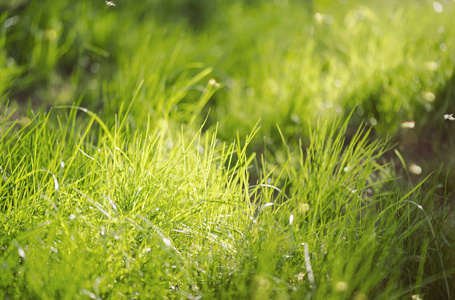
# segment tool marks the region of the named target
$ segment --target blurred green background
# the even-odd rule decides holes
[[[345,118],[354,110],[350,123],[353,129],[363,122],[373,126],[375,136],[384,139],[391,138],[407,161],[421,167],[423,175],[435,171],[441,164],[445,165],[444,177],[454,165],[454,122],[444,118],[445,114],[455,113],[454,89],[455,85],[454,16],[454,1],[291,1],[281,0],[209,1],[205,0],[91,1],[17,1],[0,1],[1,18],[0,61],[0,91],[3,107],[8,100],[10,109],[19,108],[18,117],[24,122],[40,109],[48,110],[51,106],[76,104],[101,114],[103,119],[112,124],[121,102],[128,102],[139,83],[144,80],[139,99],[133,108],[131,122],[142,127],[149,116],[156,122],[188,123],[197,115],[196,128],[208,114],[207,127],[219,123],[219,138],[228,141],[247,134],[260,119],[261,132],[253,143],[253,151],[266,152],[278,160],[276,150],[282,142],[277,129],[278,125],[288,143],[297,145],[298,140],[307,141],[309,129],[321,119]],[[215,78],[221,88],[205,103],[198,101],[209,78]],[[390,159],[397,159],[392,153]]]

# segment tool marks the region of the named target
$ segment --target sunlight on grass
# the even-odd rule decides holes
[[[182,0],[129,2],[125,1],[25,1],[0,2],[0,279],[0,298],[104,298],[353,299],[450,299],[455,293],[453,277],[455,273],[453,183],[449,170],[455,165],[453,132],[454,94],[454,4],[450,1],[389,1],[379,4],[372,1],[234,1]]]

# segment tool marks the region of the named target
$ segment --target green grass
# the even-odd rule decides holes
[[[454,183],[451,177],[454,124],[442,116],[455,112],[453,98],[455,61],[453,28],[455,4],[449,1],[357,2],[310,1],[304,4],[284,1],[114,1],[116,5],[87,1],[0,1],[0,129],[0,296],[4,298],[96,298],[358,299],[450,299],[455,293]],[[405,121],[415,121],[415,129],[401,127]]]

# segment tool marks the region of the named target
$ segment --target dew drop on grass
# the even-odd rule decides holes
[[[334,22],[334,18],[330,15],[324,15],[323,17],[323,21],[325,24],[332,25]]]
[[[264,204],[261,208],[261,210],[266,208],[267,207],[272,206],[275,204],[271,202]]]
[[[211,79],[210,81],[209,79],[209,85],[213,86],[215,89],[219,89],[220,88],[220,84],[218,82],[217,83],[215,79]]]
[[[60,162],[60,166],[62,169],[66,166],[65,165],[64,161],[62,161]]]
[[[292,213],[289,218],[289,223],[291,227],[292,225],[294,220],[294,216]]]
[[[25,252],[22,247],[19,247],[18,249],[18,253],[21,258],[25,258],[26,254],[25,256]]]
[[[422,168],[419,166],[415,164],[411,164],[409,167],[409,171],[414,174],[416,175],[420,175],[422,172]]]
[[[5,29],[14,25],[18,23],[20,17],[18,16],[12,16],[14,17],[7,18],[4,23],[4,25]]]
[[[413,129],[415,126],[415,122],[413,121],[406,121],[408,122],[403,122],[401,125],[402,128],[409,129]]]
[[[298,213],[303,214],[307,213],[310,209],[310,207],[308,203],[302,203],[302,202],[298,204],[297,209]]]
[[[323,19],[323,15],[317,12],[316,14],[315,12],[314,18],[316,22],[320,24],[321,22],[322,24]]]
[[[438,13],[442,13],[443,11],[443,5],[439,2],[435,1],[434,3],[433,1],[433,6],[434,10]]]
[[[59,184],[55,175],[53,174],[52,174],[54,181],[54,187],[57,192],[58,192],[59,188]]]
[[[448,51],[447,50],[447,45],[445,43],[441,43],[440,46],[440,50],[444,52]]]
[[[172,246],[172,244],[170,240],[164,237],[162,239],[164,243],[166,246],[171,248]]]
[[[70,221],[76,218],[76,215],[74,214],[70,214],[69,219]]]
[[[436,71],[438,67],[438,64],[437,63],[433,61],[428,61],[430,62],[426,62],[425,65],[426,68],[431,71]]]
[[[421,95],[423,99],[424,100],[428,102],[434,102],[436,98],[435,94],[430,91],[425,91],[421,93]]]
[[[102,281],[104,279],[101,277],[97,277],[94,281],[94,285],[97,289],[98,287]]]
[[[55,248],[51,246],[50,249],[52,252],[57,253],[58,253],[58,249]]]
[[[338,292],[343,293],[347,291],[348,290],[348,286],[347,282],[343,281],[339,281],[337,282],[336,282],[335,286],[335,290]]]
[[[49,28],[44,31],[44,39],[48,41],[54,41],[58,36],[57,32],[56,30],[52,28]]]
[[[93,299],[96,299],[96,295],[92,293],[85,289],[81,289],[80,291],[81,293],[86,295]]]
[[[110,198],[108,196],[104,196],[108,201],[114,210],[117,210],[117,206],[115,202]]]

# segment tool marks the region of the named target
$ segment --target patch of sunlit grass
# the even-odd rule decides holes
[[[351,299],[451,297],[454,292],[450,278],[455,272],[453,221],[448,185],[431,180],[411,181],[432,170],[420,162],[409,161],[396,150],[400,166],[396,166],[388,151],[394,147],[376,137],[402,134],[418,141],[423,130],[453,123],[453,34],[453,4],[446,1],[404,1],[378,6],[372,1],[359,3],[324,2],[253,1],[249,4],[238,1],[147,1],[131,3],[120,1],[32,1],[22,8],[19,0],[0,5],[6,12],[0,13],[0,104],[3,108],[0,125],[0,298],[157,298],[282,298]],[[401,167],[410,182],[394,173]]]

